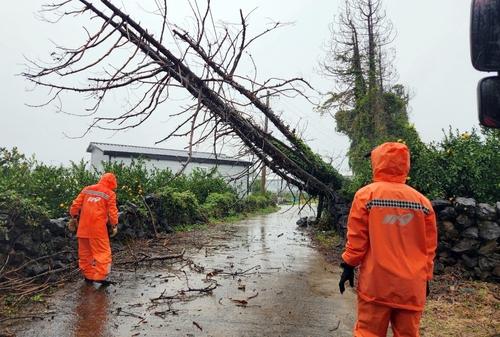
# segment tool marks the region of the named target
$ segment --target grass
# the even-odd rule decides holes
[[[448,285],[439,290],[438,294],[433,294],[427,302],[421,325],[421,329],[422,337],[446,337],[450,336],[461,337],[488,337],[499,336],[500,332],[500,298],[498,297],[500,293],[500,285],[479,281],[471,281],[463,280],[453,285]],[[446,281],[437,276],[433,283],[442,287]]]
[[[319,231],[315,233],[315,237],[317,241],[320,245],[321,247],[326,249],[338,246],[340,244],[341,244],[342,240],[338,234],[334,231]]]

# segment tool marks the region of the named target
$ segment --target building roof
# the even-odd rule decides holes
[[[125,157],[150,159],[175,161],[180,162],[187,161],[189,157],[188,151],[184,150],[179,150],[159,148],[127,145],[92,142],[91,142],[86,151],[92,153],[96,148],[102,151],[104,155],[108,155],[112,157]],[[251,162],[230,157],[224,154],[218,154],[216,157],[213,153],[205,152],[193,151],[190,162],[195,163],[207,163],[217,165],[244,166],[251,166]]]

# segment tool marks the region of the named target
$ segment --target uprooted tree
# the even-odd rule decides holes
[[[194,145],[207,141],[213,141],[215,153],[218,143],[229,137],[238,137],[243,146],[281,178],[309,194],[320,198],[319,214],[326,205],[336,219],[335,205],[341,200],[337,192],[343,183],[341,177],[333,167],[325,162],[269,107],[263,101],[266,95],[305,96],[304,89],[311,86],[300,77],[288,80],[273,78],[258,83],[256,77],[238,75],[238,66],[243,58],[252,59],[247,49],[258,38],[282,26],[281,22],[275,23],[260,33],[249,36],[247,18],[240,10],[240,24],[218,24],[213,19],[209,0],[202,10],[196,2],[192,7],[195,25],[191,32],[168,21],[166,1],[155,1],[157,8],[155,13],[161,20],[161,29],[156,36],[109,0],[94,1],[80,0],[67,0],[56,4],[46,5],[42,11],[46,19],[58,21],[66,17],[80,16],[91,19],[99,19],[100,23],[91,33],[89,27],[84,27],[87,38],[77,49],[57,45],[50,63],[31,61],[24,76],[35,84],[49,89],[50,97],[46,104],[61,102],[61,95],[70,92],[89,95],[91,105],[86,111],[95,116],[90,128],[121,130],[138,126],[148,119],[169,96],[170,91],[179,87],[188,91],[192,97],[192,104],[178,113],[182,119],[175,130],[161,140],[180,135],[188,137],[190,154]],[[137,100],[129,102],[129,108],[117,115],[102,116],[99,108],[111,91],[131,88],[136,92]],[[254,117],[260,113],[268,118],[277,131],[274,135],[264,131],[256,122]],[[167,36],[175,41],[175,48],[167,48]],[[81,82],[82,74],[87,84],[79,87],[73,84]]]

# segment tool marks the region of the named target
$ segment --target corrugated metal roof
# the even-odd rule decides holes
[[[87,148],[87,152],[92,152],[94,148],[100,149],[102,151],[106,154],[114,156],[137,157],[153,158],[158,159],[184,161],[188,159],[188,151],[184,150],[179,150],[159,148],[128,145],[114,144],[107,143],[91,142]],[[229,157],[224,154],[218,154],[217,158],[213,153],[207,152],[192,151],[191,162],[216,163],[230,165],[247,166],[251,164],[251,162]]]

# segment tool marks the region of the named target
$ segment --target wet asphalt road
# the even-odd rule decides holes
[[[297,229],[295,222],[298,218],[297,210],[292,210],[254,218],[236,223],[222,235],[212,237],[209,244],[202,247],[186,247],[186,255],[193,263],[182,261],[172,264],[158,264],[136,271],[113,269],[112,276],[120,284],[103,289],[87,285],[82,281],[67,285],[50,297],[46,310],[56,312],[53,316],[38,321],[24,322],[15,327],[16,337],[71,337],[180,336],[193,337],[212,336],[216,337],[237,336],[285,336],[302,337],[351,336],[355,315],[355,297],[349,290],[342,297],[338,292],[339,269],[328,265],[320,254],[312,247],[306,234]],[[210,294],[194,290],[217,286]]]

